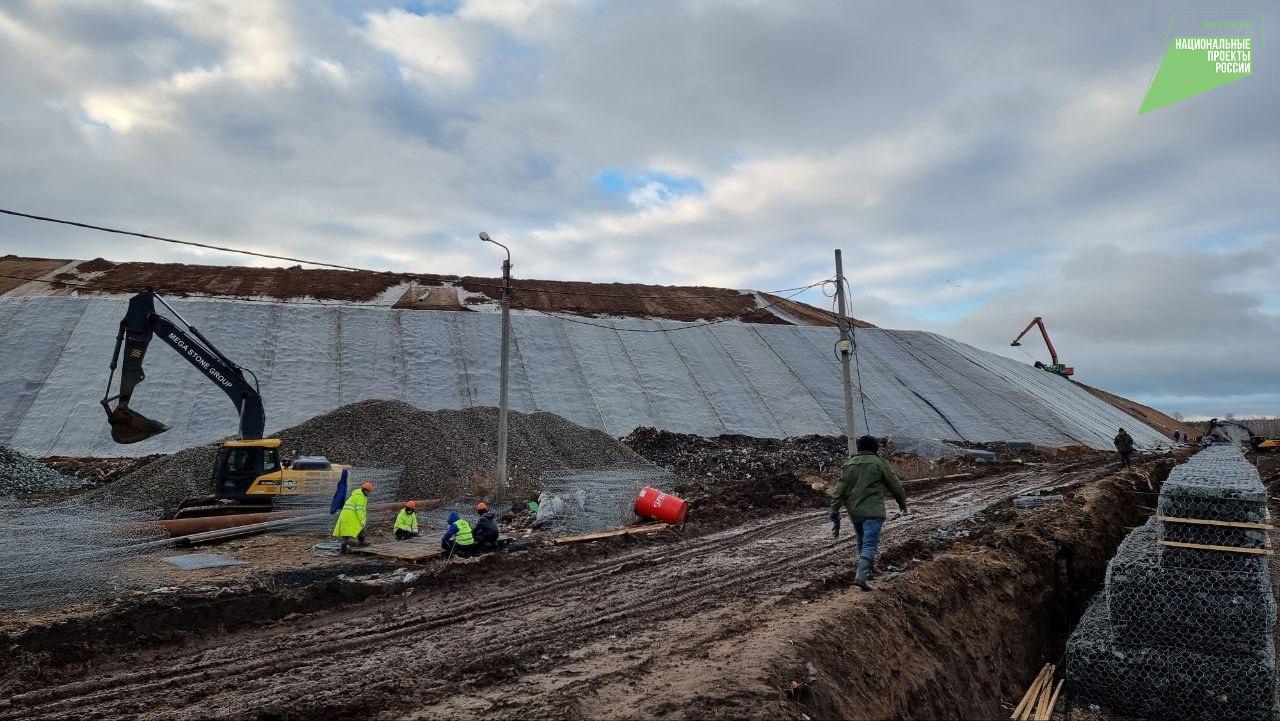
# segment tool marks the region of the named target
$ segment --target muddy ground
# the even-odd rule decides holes
[[[1075,618],[1101,582],[1104,565],[1127,528],[1140,522],[1172,460],[1145,459],[1133,470],[1119,471],[1109,458],[1032,464],[986,476],[909,483],[912,513],[887,522],[876,590],[869,594],[852,587],[854,552],[848,535],[833,543],[821,496],[793,486],[771,512],[734,513],[752,494],[725,503],[715,524],[693,522],[654,537],[546,548],[463,563],[431,563],[407,586],[393,568],[366,581],[334,578],[339,569],[312,569],[297,582],[187,591],[131,601],[63,621],[40,623],[0,638],[0,718],[473,718],[875,718],[1004,717],[1044,660],[1056,660]],[[1024,492],[1064,492],[1066,501],[1031,511],[1013,510],[1010,499]]]

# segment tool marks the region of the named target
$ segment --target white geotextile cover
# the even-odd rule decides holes
[[[770,437],[843,433],[843,402],[834,328],[728,322],[666,333],[629,333],[541,316],[514,315],[510,404],[515,411],[546,410],[620,437],[640,425],[709,436],[728,433]],[[400,399],[426,410],[497,404],[500,317],[496,314],[226,301],[169,301],[233,360],[257,373],[265,401],[268,432],[291,426],[341,405],[367,399]],[[135,393],[133,408],[172,427],[170,431],[136,445],[114,445],[100,405],[124,298],[32,297],[0,299],[0,443],[33,455],[118,456],[170,452],[236,433],[236,413],[227,398],[157,338],[145,362],[146,380]],[[1161,434],[1063,378],[925,331],[857,330],[866,416],[873,434],[977,442],[1019,440],[1051,446],[1078,444],[1107,449],[1118,426],[1127,428],[1141,447],[1167,443]],[[678,328],[687,323],[637,319],[588,320],[620,329]],[[865,433],[862,408],[855,408],[856,432]]]

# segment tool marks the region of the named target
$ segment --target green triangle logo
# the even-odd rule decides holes
[[[1173,39],[1139,109],[1140,115],[1221,86],[1228,85],[1252,74],[1252,40],[1246,36],[1180,36]]]

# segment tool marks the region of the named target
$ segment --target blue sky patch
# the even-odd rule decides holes
[[[697,178],[673,175],[660,172],[625,173],[617,170],[604,170],[596,176],[596,186],[608,195],[627,199],[635,205],[647,205],[662,204],[681,197],[705,193],[704,185]]]

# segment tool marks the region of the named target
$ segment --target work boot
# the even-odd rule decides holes
[[[872,560],[864,557],[859,558],[857,573],[855,580],[855,584],[863,591],[868,591],[872,590],[868,582],[868,578],[873,564]]]
[[[349,552],[348,548],[349,544],[349,539],[343,538],[340,544],[340,554],[348,554]]]

